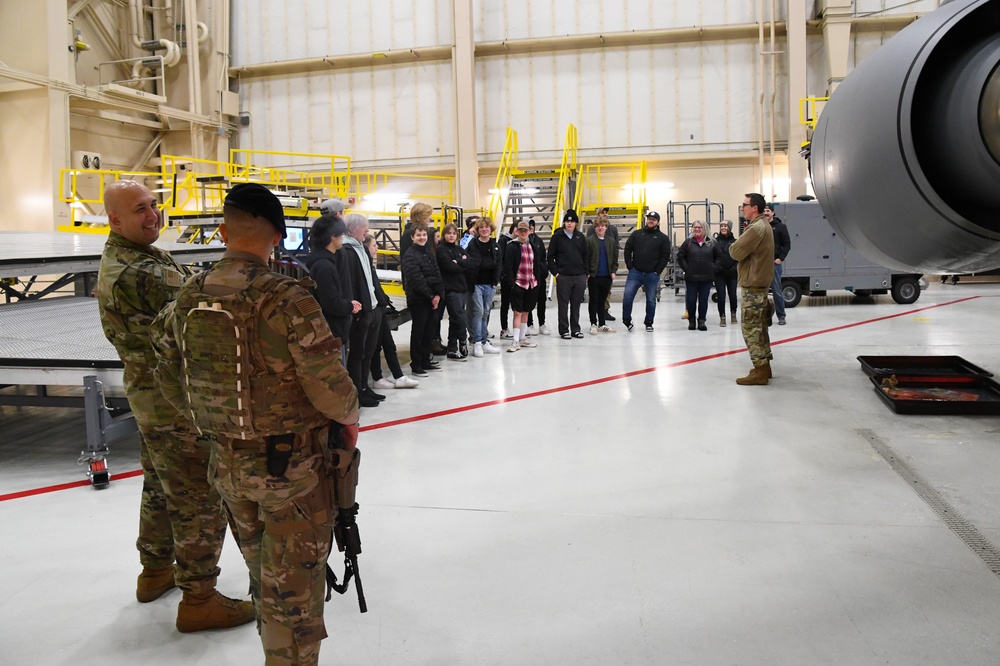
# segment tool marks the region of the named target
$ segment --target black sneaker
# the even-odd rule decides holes
[[[441,371],[442,367],[439,363],[435,362],[425,363],[424,369],[432,371]]]
[[[566,340],[567,340],[571,339],[571,335],[568,333],[564,333],[559,336],[563,339]]]
[[[464,361],[467,359],[463,355],[456,351],[449,351],[446,357],[450,360],[457,361]]]
[[[411,366],[411,374],[418,377],[427,377],[428,373],[422,368],[415,368]]]
[[[387,398],[385,395],[379,394],[369,387],[366,387],[362,392],[363,394],[373,398],[379,401],[383,401]]]
[[[468,345],[465,343],[460,343],[459,348],[459,352],[462,358],[468,357],[469,353]]]
[[[605,311],[605,317],[604,317],[606,321],[616,321],[616,318],[611,315],[609,311]]]
[[[623,324],[628,332],[632,332],[634,328],[633,322],[629,321],[623,321]]]
[[[653,332],[654,330],[653,326],[651,324],[647,324],[645,327],[646,332]]]
[[[362,392],[358,397],[359,405],[366,408],[375,407],[379,406],[380,402],[376,399]]]

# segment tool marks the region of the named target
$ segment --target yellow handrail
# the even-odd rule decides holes
[[[569,124],[567,128],[562,158],[559,171],[559,181],[552,223],[552,230],[559,228],[563,211],[567,208],[577,208],[580,200],[579,187],[570,206],[565,205],[566,191],[571,175],[578,172],[579,167],[578,156],[578,138],[577,129],[573,124]]]
[[[829,97],[808,97],[800,99],[800,123],[809,127],[814,130],[820,114],[825,104],[829,99]]]
[[[502,194],[503,188],[507,187],[511,172],[517,169],[518,140],[516,131],[509,127],[507,127],[505,145],[498,170],[494,187],[491,191],[491,195],[487,211],[493,219],[498,230],[502,227],[503,201]]]

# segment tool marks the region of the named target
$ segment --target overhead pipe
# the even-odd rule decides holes
[[[144,16],[146,9],[143,0],[129,0],[129,14],[131,38],[134,45],[138,48],[149,51],[154,51],[162,49],[168,51],[164,57],[164,64],[169,67],[174,66],[179,63],[181,56],[181,49],[177,43],[166,39],[148,39],[142,34],[144,21]]]

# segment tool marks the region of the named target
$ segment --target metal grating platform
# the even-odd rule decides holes
[[[104,337],[100,324],[97,300],[85,297],[67,297],[30,301],[0,305],[0,384],[80,385],[85,375],[96,375],[113,386],[121,386],[121,371],[123,366],[114,347]]]

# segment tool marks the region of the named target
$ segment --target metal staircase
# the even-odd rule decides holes
[[[553,223],[561,214],[557,207],[560,173],[553,171],[519,171],[512,177],[502,220],[498,221],[503,231],[507,230],[511,223],[523,219],[534,219],[536,224],[536,233],[545,238],[549,237],[553,229]]]

